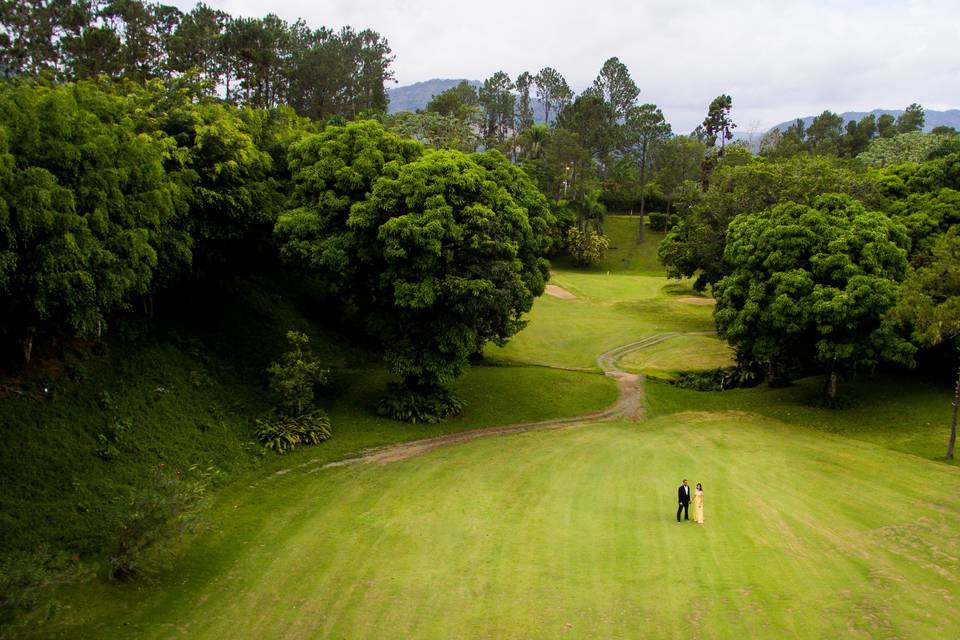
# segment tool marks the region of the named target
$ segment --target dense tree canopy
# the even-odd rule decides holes
[[[714,292],[717,299],[716,318],[718,333],[734,347],[740,364],[766,367],[768,375],[775,376],[779,367],[814,363],[828,374],[828,395],[835,396],[837,376],[886,360],[905,362],[912,356],[912,346],[882,321],[887,311],[896,304],[899,284],[906,275],[909,240],[905,229],[880,212],[871,212],[847,196],[831,195],[818,198],[813,207],[787,202],[759,212],[736,216],[730,223],[725,257],[731,272],[716,284]]]
[[[63,0],[3,0],[0,4],[0,68],[14,74],[47,72],[64,81],[101,76],[140,82],[154,78],[168,79],[195,72],[211,93],[223,86],[226,101],[263,109],[289,103],[301,114],[322,120],[334,116],[355,117],[363,112],[386,112],[387,100],[384,84],[393,78],[390,68],[393,58],[388,42],[374,31],[344,27],[337,32],[327,28],[311,29],[301,20],[290,23],[271,13],[261,18],[234,17],[201,3],[186,14],[172,6],[141,0],[67,2]]]
[[[691,208],[689,212],[669,233],[659,248],[659,257],[673,277],[697,277],[695,286],[701,290],[720,279],[729,272],[725,257],[727,227],[737,215],[759,212],[778,203],[790,201],[810,206],[821,193],[845,193],[870,203],[877,203],[880,198],[876,188],[863,173],[851,169],[836,160],[825,157],[799,156],[785,161],[773,162],[757,157],[746,159],[729,152],[714,172],[710,187]]]
[[[461,373],[470,355],[480,350],[487,341],[504,342],[524,325],[520,318],[543,290],[549,267],[543,257],[549,247],[552,219],[546,201],[522,172],[497,151],[473,156],[454,151],[422,152],[420,145],[387,132],[374,122],[328,128],[324,133],[304,139],[290,150],[296,185],[293,201],[301,206],[280,216],[276,231],[285,258],[318,274],[361,311],[372,332],[383,344],[390,368],[411,387],[427,387],[445,384]]]
[[[892,314],[895,319],[905,322],[912,327],[914,340],[921,346],[935,346],[945,342],[953,342],[955,350],[960,350],[960,346],[957,342],[960,337],[960,231],[955,227],[939,237],[931,252],[904,282],[900,302]],[[953,413],[946,457],[953,460],[957,433],[958,417],[960,413],[960,370],[958,370],[954,390]]]
[[[50,326],[64,325],[77,334],[96,334],[103,330],[108,313],[128,306],[134,297],[148,291],[161,255],[168,259],[162,268],[175,270],[190,262],[191,242],[187,236],[175,230],[185,212],[183,191],[163,168],[176,154],[176,146],[170,137],[135,132],[128,101],[89,83],[50,87],[25,82],[4,87],[0,94],[0,152],[0,296],[3,330],[23,340],[25,359],[29,361],[33,335]]]

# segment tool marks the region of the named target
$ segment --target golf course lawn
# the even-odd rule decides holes
[[[336,435],[328,443],[273,460],[216,492],[208,518],[210,529],[186,541],[170,569],[152,581],[117,585],[101,580],[62,590],[63,613],[37,636],[72,638],[754,638],[952,638],[960,627],[960,467],[942,461],[950,413],[950,390],[916,378],[865,376],[843,383],[851,407],[834,411],[810,402],[823,382],[814,377],[780,389],[761,387],[716,393],[696,392],[649,380],[644,386],[646,420],[604,422],[474,440],[387,464],[365,462],[325,468],[323,463],[349,457],[365,447],[467,429],[577,414],[613,403],[616,384],[598,373],[598,354],[663,333],[703,333],[713,329],[710,306],[690,303],[690,289],[653,273],[606,273],[559,270],[551,281],[576,297],[541,297],[529,317],[529,326],[504,347],[486,349],[487,366],[474,367],[456,386],[469,405],[464,414],[446,425],[399,425],[372,415],[385,373],[348,377],[328,401]],[[623,369],[670,372],[729,363],[729,353],[715,337],[675,335],[623,356]],[[676,488],[683,478],[705,485],[706,525],[675,522]],[[635,265],[649,259],[649,246],[632,256]]]
[[[620,366],[625,370],[668,379],[673,372],[699,371],[729,367],[735,364],[732,351],[726,343],[714,336],[675,336],[644,349],[629,353],[621,359]]]
[[[736,412],[683,412],[640,423],[610,423],[475,441],[386,466],[364,464],[332,469],[301,468],[250,487],[234,487],[218,502],[218,529],[202,537],[156,585],[86,589],[83,608],[73,614],[90,623],[66,631],[76,637],[199,638],[490,638],[749,637],[944,638],[960,627],[960,611],[950,603],[959,593],[960,504],[959,469],[873,445],[796,428],[772,419]],[[676,488],[682,475],[705,486],[706,524],[675,523]]]

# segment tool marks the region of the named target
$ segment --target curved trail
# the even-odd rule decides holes
[[[372,463],[385,464],[411,458],[438,448],[486,437],[512,434],[535,430],[569,428],[592,423],[622,419],[639,422],[645,419],[643,376],[626,372],[618,368],[617,361],[628,353],[650,347],[675,337],[710,335],[714,332],[667,332],[653,335],[631,343],[614,348],[598,356],[596,362],[605,375],[615,380],[618,386],[618,398],[614,404],[603,410],[571,417],[474,429],[363,450],[356,456],[324,464],[319,468],[328,468],[360,463]],[[297,468],[314,464],[307,462],[297,466],[281,470],[276,474],[285,474]]]

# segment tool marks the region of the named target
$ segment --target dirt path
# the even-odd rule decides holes
[[[658,334],[613,349],[598,356],[597,363],[605,375],[615,380],[618,386],[618,399],[613,405],[601,411],[565,418],[475,429],[364,450],[354,457],[324,464],[321,468],[338,467],[361,462],[383,464],[409,459],[438,448],[486,437],[512,434],[535,430],[570,428],[583,425],[618,419],[641,421],[645,419],[643,376],[625,372],[617,367],[617,361],[628,353],[650,347],[675,337],[686,335],[711,335],[713,332],[671,332]],[[276,473],[282,474],[293,470],[288,468]],[[308,466],[310,462],[299,466]]]

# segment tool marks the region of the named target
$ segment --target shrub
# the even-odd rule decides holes
[[[437,423],[461,413],[464,405],[452,392],[441,386],[418,387],[412,388],[405,385],[393,383],[389,385],[387,396],[381,399],[378,408],[378,415],[386,416],[399,421],[411,423]]]
[[[303,444],[319,444],[332,436],[330,419],[320,408],[296,416],[277,412],[273,412],[256,420],[255,438],[266,448],[281,454]]]
[[[31,552],[16,552],[0,557],[0,637],[11,637],[35,627],[35,623],[52,619],[61,607],[53,594],[58,586],[82,581],[89,572],[86,566],[81,564],[77,556],[70,557],[62,553],[54,554],[43,546]]]
[[[325,384],[329,370],[322,368],[310,349],[309,338],[301,332],[289,331],[286,336],[291,348],[280,359],[269,367],[270,387],[279,397],[282,408],[288,413],[295,415],[301,414],[312,404],[314,397],[314,387],[319,384]]]
[[[699,372],[684,372],[677,375],[676,379],[671,381],[676,387],[699,391],[721,391],[741,387],[747,387],[756,386],[758,379],[752,370],[733,367]]]
[[[567,245],[569,253],[578,264],[585,266],[590,266],[601,262],[605,257],[606,251],[609,246],[609,239],[593,230],[583,233],[576,227],[571,227],[567,232]]]
[[[126,433],[130,430],[130,422],[122,418],[116,418],[113,423],[103,432],[98,434],[97,438],[98,444],[94,451],[97,456],[104,460],[112,460],[119,456],[120,452],[119,447],[124,438]]]
[[[673,227],[679,220],[678,216],[674,214],[669,214],[654,212],[648,214],[649,225],[652,230],[661,231],[666,231]]]
[[[193,467],[189,473],[190,477],[177,470],[168,469],[161,463],[148,480],[132,491],[129,500],[125,503],[114,552],[108,559],[110,578],[116,580],[127,580],[152,574],[165,567],[173,553],[176,543],[186,534],[196,531],[201,523],[199,515],[206,505],[206,493],[209,483],[207,476]]]

